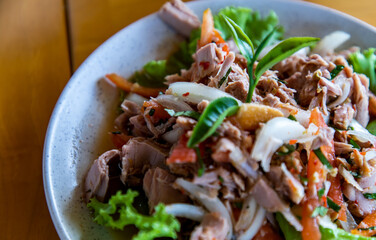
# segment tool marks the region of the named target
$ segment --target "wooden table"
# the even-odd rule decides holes
[[[5,0],[0,0],[0,120],[0,239],[58,239],[45,202],[42,178],[42,153],[45,134],[49,119],[55,103],[60,93],[72,74],[87,56],[106,39],[119,30],[134,21],[157,10],[162,4],[164,0]],[[329,1],[321,0],[310,0],[313,2],[329,6],[350,14],[376,26],[376,1],[364,0],[333,0]]]

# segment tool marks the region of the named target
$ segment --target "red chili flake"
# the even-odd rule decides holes
[[[186,97],[191,93],[187,92],[183,94],[181,95],[185,97]]]
[[[360,152],[360,156],[361,155],[365,156],[366,154],[366,152]]]
[[[288,144],[293,145],[297,143],[297,139],[293,139],[288,142],[290,143]]]
[[[209,62],[205,61],[206,62],[201,62],[198,64],[204,68],[204,70],[205,70],[209,68],[210,64]]]

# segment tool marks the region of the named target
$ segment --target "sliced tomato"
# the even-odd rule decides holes
[[[166,120],[172,117],[171,116],[168,112],[166,112],[164,107],[157,102],[153,100],[149,100],[144,102],[142,111],[145,111],[145,109],[149,108],[149,114],[146,115],[146,117],[150,118],[154,125],[155,124],[156,124],[161,120],[165,121]]]
[[[272,227],[270,223],[266,222],[265,222],[259,230],[257,234],[253,237],[253,240],[281,240],[283,239],[277,231]]]
[[[111,133],[111,139],[113,143],[116,148],[120,148],[127,143],[130,138],[132,138],[132,136],[129,136],[122,133]]]
[[[167,165],[174,163],[194,163],[197,161],[197,157],[196,152],[194,149],[190,148],[187,147],[188,138],[184,133],[179,140],[177,144],[173,149],[169,157],[166,161]]]

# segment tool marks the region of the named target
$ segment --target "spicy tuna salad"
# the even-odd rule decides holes
[[[119,114],[114,123],[114,130],[110,134],[114,147],[94,160],[84,179],[84,194],[94,221],[101,225],[128,232],[130,227],[136,230],[133,240],[164,238],[202,240],[249,239],[371,239],[376,233],[376,135],[376,105],[375,48],[363,50],[356,46],[346,49],[340,46],[351,37],[347,32],[336,31],[321,39],[307,36],[284,38],[284,28],[279,25],[278,17],[272,10],[265,16],[254,10],[241,7],[226,7],[215,13],[208,9],[203,12],[202,22],[181,0],[173,0],[164,5],[159,12],[160,18],[187,39],[165,60],[153,60],[127,79],[115,73],[106,74],[107,80],[122,92]]]

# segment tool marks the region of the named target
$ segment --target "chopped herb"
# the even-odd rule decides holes
[[[221,79],[218,84],[219,88],[223,83],[225,83],[228,77],[232,70],[231,66],[226,73]]]
[[[181,116],[185,116],[193,118],[197,120],[200,118],[200,113],[193,111],[187,111],[175,112],[174,110],[170,109],[165,109],[166,112],[171,116],[176,117]]]
[[[327,198],[327,203],[330,208],[337,212],[339,212],[341,208],[341,206],[340,206],[333,201],[329,198]]]
[[[363,196],[368,199],[376,199],[376,193],[364,193]]]
[[[331,79],[334,79],[344,68],[344,66],[342,65],[337,65],[330,73]]]
[[[311,216],[312,217],[314,217],[312,218],[319,216],[317,215],[324,216],[325,216],[328,210],[328,209],[322,206],[317,206],[319,207],[316,207]]]
[[[205,109],[199,119],[198,122],[194,128],[191,136],[187,144],[188,147],[191,148],[195,147],[196,145],[210,137],[222,123],[226,117],[234,115],[238,111],[239,107],[238,102],[234,98],[226,97],[221,97],[209,103],[209,105]]]
[[[121,131],[112,131],[114,132],[110,132],[113,134],[121,134]]]
[[[372,230],[376,230],[376,226],[371,226],[373,227],[363,228],[358,228],[357,230],[363,231]]]
[[[299,177],[301,182],[306,183],[308,182],[308,178],[307,178],[300,176]]]
[[[325,188],[321,188],[320,191],[319,189],[317,193],[319,198],[320,198],[324,195],[325,191]]]
[[[371,134],[376,136],[376,120],[371,121],[369,124],[368,124],[366,128]]]
[[[151,110],[150,108],[149,115],[149,116],[153,116],[155,112],[155,110],[153,107]]]
[[[349,142],[354,148],[359,150],[362,148],[352,139],[350,139]]]
[[[282,84],[287,84],[286,81],[279,79],[277,79],[278,81],[284,83]]]
[[[202,158],[201,157],[201,152],[199,148],[197,147],[193,148],[195,149],[198,161],[200,166],[198,170],[198,173],[197,173],[200,178],[204,173],[205,171],[205,165]]]
[[[294,149],[296,149],[294,145],[286,144],[285,144],[280,148],[281,150],[282,151],[278,151],[276,154],[279,156],[285,156],[290,154],[296,150]]]
[[[332,169],[333,168],[331,164],[329,162],[325,156],[322,152],[320,148],[313,150],[316,155],[322,163],[324,165],[329,169]]]
[[[223,177],[219,176],[218,177],[219,180],[223,185],[224,181]]]
[[[241,209],[242,209],[243,205],[243,203],[241,202],[236,202],[232,203],[234,204],[236,208]]]
[[[361,176],[361,174],[357,172],[353,171],[348,171],[350,172],[353,177],[354,175],[354,178],[360,178]]]
[[[290,114],[288,117],[288,119],[295,121],[297,121],[297,119],[295,118],[296,117]]]

